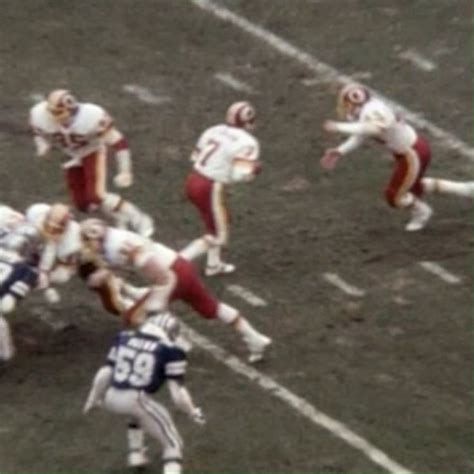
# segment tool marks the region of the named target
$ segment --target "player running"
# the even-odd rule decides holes
[[[113,217],[117,225],[128,227],[140,234],[149,237],[154,231],[152,219],[135,206],[118,195],[106,191],[107,151],[110,149],[114,150],[119,171],[114,178],[115,187],[124,188],[132,186],[133,178],[130,152],[126,138],[115,126],[112,117],[101,107],[92,103],[81,103],[67,90],[53,90],[46,99],[36,104],[30,111],[30,126],[33,132],[37,155],[41,157],[45,157],[53,146],[59,148],[69,159],[63,165],[66,182],[74,205],[81,211],[88,212],[98,209],[107,215]]]
[[[395,165],[390,179],[385,190],[385,196],[389,205],[399,209],[407,209],[412,217],[405,227],[406,231],[418,231],[424,228],[434,211],[422,198],[424,192],[436,192],[468,197],[474,197],[474,182],[460,182],[424,177],[431,160],[431,151],[427,140],[392,110],[385,102],[374,96],[366,87],[356,84],[348,84],[341,89],[338,98],[338,114],[347,121],[343,122],[328,120],[324,123],[324,129],[329,132],[350,135],[350,137],[337,147],[326,150],[321,160],[321,166],[326,169],[334,168],[339,159],[359,147],[367,137],[371,137],[386,147],[393,156]]]

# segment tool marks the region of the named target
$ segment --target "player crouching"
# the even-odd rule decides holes
[[[98,370],[83,411],[86,415],[93,407],[102,406],[108,411],[131,418],[127,430],[128,446],[128,467],[142,467],[149,463],[146,453],[145,433],[158,441],[162,448],[163,474],[181,474],[183,442],[167,409],[151,397],[166,381],[174,404],[200,426],[206,423],[200,408],[196,407],[189,392],[183,383],[187,364],[185,352],[175,343],[179,332],[179,322],[168,312],[149,317],[137,330],[120,331],[108,355],[106,365]]]

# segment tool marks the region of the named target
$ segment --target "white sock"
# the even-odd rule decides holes
[[[164,463],[163,468],[163,474],[181,474],[182,470],[182,466],[180,462],[176,461],[168,461]]]
[[[145,439],[143,430],[141,428],[137,423],[132,422],[128,424],[127,435],[128,445],[129,451],[140,451],[145,448],[144,441]]]
[[[182,257],[190,261],[191,261],[199,257],[205,253],[209,250],[209,244],[205,238],[202,237],[194,240],[183,249],[179,252]]]
[[[216,245],[217,246],[212,246],[208,249],[207,254],[207,266],[210,267],[214,267],[218,266],[221,262],[221,247]]]
[[[434,193],[445,194],[449,194],[461,197],[465,197],[470,198],[474,197],[474,181],[464,182],[458,182],[447,180],[427,177],[422,179],[422,184],[425,191]]]

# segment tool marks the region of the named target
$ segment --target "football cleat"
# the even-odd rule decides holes
[[[405,230],[411,232],[418,231],[424,228],[431,217],[433,213],[432,208],[427,204],[421,201],[416,201],[412,209],[412,217],[410,221],[406,224]]]
[[[204,272],[206,276],[213,276],[221,274],[227,274],[232,273],[236,270],[236,266],[232,264],[223,262],[220,262],[220,263],[214,266],[209,266],[209,265],[205,268],[205,272]]]
[[[259,334],[248,338],[244,338],[250,353],[247,360],[251,363],[255,363],[263,360],[266,349],[271,345],[272,341],[269,337]]]
[[[138,450],[130,451],[127,458],[127,463],[128,467],[135,468],[142,468],[149,464],[149,460],[146,454],[146,449],[144,448],[140,450]]]

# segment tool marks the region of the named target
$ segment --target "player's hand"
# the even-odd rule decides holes
[[[45,289],[43,294],[46,301],[50,304],[56,304],[60,302],[61,298],[59,293],[56,289],[52,287],[49,287]]]
[[[125,188],[131,186],[133,182],[133,176],[131,173],[127,172],[119,172],[114,178],[114,185],[119,188]]]
[[[205,416],[201,408],[197,407],[193,410],[191,417],[191,418],[195,423],[201,426],[205,425],[207,421]]]
[[[336,149],[327,149],[320,161],[320,163],[321,167],[327,170],[331,170],[334,169],[338,161],[341,157],[342,156],[340,152]]]
[[[326,120],[323,124],[323,129],[328,132],[337,132],[338,130],[337,126],[337,122],[336,122],[332,120]]]
[[[88,414],[91,410],[97,407],[101,406],[102,402],[101,400],[95,400],[94,397],[90,396],[89,396],[83,408],[83,413],[84,415]]]
[[[50,283],[48,274],[44,271],[40,271],[38,276],[37,285],[37,289],[44,290],[48,288]]]

